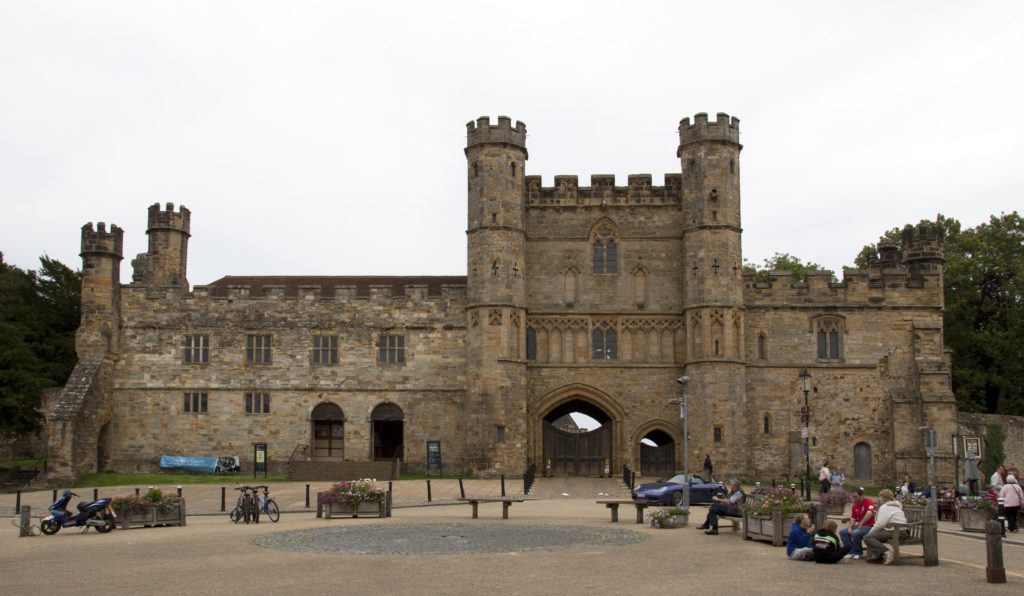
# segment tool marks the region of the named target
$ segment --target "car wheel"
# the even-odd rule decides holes
[[[677,491],[672,494],[671,501],[672,505],[677,506],[681,506],[683,503],[683,495],[682,491]]]

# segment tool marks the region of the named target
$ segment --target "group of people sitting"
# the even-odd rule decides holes
[[[787,556],[793,560],[802,560],[828,564],[833,564],[845,559],[861,559],[889,564],[893,563],[893,552],[884,545],[892,538],[893,531],[885,528],[891,524],[906,522],[901,503],[895,499],[893,491],[886,489],[879,493],[880,506],[876,508],[871,499],[864,496],[864,488],[857,488],[852,491],[853,503],[850,520],[845,528],[836,533],[838,525],[835,520],[828,520],[823,528],[816,529],[808,515],[798,513],[787,537]],[[866,544],[868,553],[863,552]]]

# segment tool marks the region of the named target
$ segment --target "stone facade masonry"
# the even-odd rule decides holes
[[[899,245],[883,245],[868,271],[850,272],[838,283],[829,272],[813,272],[796,284],[788,272],[774,272],[766,284],[742,273],[738,118],[700,114],[679,123],[679,168],[656,187],[650,174],[632,174],[619,186],[612,175],[593,175],[584,187],[576,175],[557,175],[551,188],[527,173],[526,127],[520,122],[482,118],[467,124],[467,274],[449,277],[225,277],[208,286],[189,287],[186,270],[191,211],[153,204],[148,213],[149,250],[133,260],[132,283],[120,285],[121,228],[83,227],[83,318],[78,349],[93,376],[71,382],[48,412],[48,434],[57,482],[94,469],[154,470],[161,454],[250,456],[253,443],[268,443],[272,469],[283,469],[290,458],[317,461],[318,412],[338,412],[333,458],[356,463],[382,459],[381,441],[397,443],[406,470],[426,470],[425,441],[441,440],[445,472],[518,475],[555,457],[564,471],[596,459],[617,475],[623,467],[654,476],[644,438],[671,450],[668,469],[683,469],[679,408],[666,402],[682,393],[675,379],[688,375],[690,469],[697,471],[705,452],[716,462],[716,475],[796,480],[803,472],[800,371],[811,373],[810,460],[814,470],[826,457],[866,483],[887,484],[904,472],[923,477],[925,459],[918,426],[929,425],[943,437],[958,431],[942,334],[942,238],[934,229],[908,229]],[[555,421],[572,410],[587,413],[603,424],[604,444],[553,430]],[[405,362],[379,363],[381,335],[402,336]],[[270,337],[270,363],[246,362],[248,336]],[[316,337],[337,338],[338,363],[315,363],[313,342]],[[186,360],[186,337],[207,337],[209,358],[199,363]],[[245,413],[245,393],[269,394],[269,413]],[[184,411],[185,393],[206,394],[206,412]],[[940,478],[952,477],[951,451],[939,449]]]

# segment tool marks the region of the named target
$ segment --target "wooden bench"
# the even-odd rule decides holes
[[[525,499],[514,497],[481,497],[477,498],[461,498],[457,500],[469,503],[472,507],[472,519],[478,519],[478,503],[487,503],[498,502],[502,503],[502,519],[508,519],[508,510],[511,504],[524,502]]]
[[[655,504],[644,502],[640,502],[629,500],[598,500],[596,504],[604,504],[611,512],[611,522],[618,522],[618,507],[621,505],[634,505],[636,509],[636,523],[643,523],[644,509]]]
[[[718,520],[719,527],[725,525],[729,525],[732,529],[733,533],[739,531],[742,526],[743,518],[742,516],[723,516],[719,515]]]
[[[895,523],[885,529],[892,530],[892,537],[890,543],[893,553],[893,564],[900,564],[901,559],[908,558],[923,558],[926,565],[937,564],[938,559],[937,548],[937,530],[934,519],[930,521],[926,520],[926,509],[914,507],[903,510],[908,523]],[[901,553],[901,546],[922,545],[922,555]],[[927,529],[925,525],[933,526]],[[929,530],[931,538],[928,538]]]

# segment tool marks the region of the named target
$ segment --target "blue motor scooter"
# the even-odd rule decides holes
[[[107,533],[114,529],[116,515],[110,506],[111,498],[105,498],[90,502],[85,500],[77,504],[78,513],[73,515],[66,510],[71,497],[79,496],[69,490],[65,490],[60,498],[49,507],[51,514],[42,520],[40,524],[41,531],[47,535],[54,535],[63,527],[74,527],[85,526],[86,530],[90,527],[94,527],[99,533]]]

